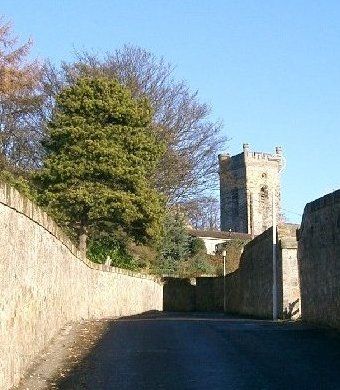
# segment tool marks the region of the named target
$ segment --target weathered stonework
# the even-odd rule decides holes
[[[188,278],[164,277],[164,311],[177,311],[181,312],[196,311],[223,311],[223,277],[199,277],[190,279]]]
[[[283,160],[282,152],[280,147],[276,148],[275,154],[271,154],[255,152],[251,152],[248,145],[246,143],[243,147],[243,153],[234,156],[224,155],[219,155],[220,191],[221,215],[221,230],[228,231],[228,230],[252,234],[254,236],[260,234],[272,225],[272,215],[273,197],[274,195],[277,218],[279,221],[280,211],[280,171],[282,166]]]
[[[340,329],[340,190],[339,190],[307,204],[304,210],[301,227],[299,231],[298,252],[298,257],[300,272],[301,284],[302,318],[306,321],[332,326]]]
[[[161,281],[149,276],[103,265],[98,265],[87,260],[67,238],[47,214],[8,185],[0,182],[0,355],[0,389],[7,389],[16,384],[34,358],[66,323],[83,319],[125,316],[152,310],[162,310],[163,300],[163,287]]]
[[[250,242],[245,246],[238,270],[226,276],[226,295],[227,311],[267,318],[272,318],[273,298],[272,293],[273,289],[272,228],[270,228]],[[297,225],[279,225],[277,231],[277,290],[278,312],[279,318],[298,318],[300,315],[300,295],[299,278],[297,260],[297,248],[296,233]]]
[[[273,308],[273,258],[272,227],[245,245],[237,269],[226,275],[225,282],[226,312],[266,318],[272,318]],[[277,226],[277,289],[278,317],[295,319],[300,317],[300,289],[297,259],[297,245],[296,232],[298,225],[286,224]],[[171,311],[223,311],[224,301],[223,291],[224,281],[223,277],[198,277],[194,280],[175,278],[165,278],[164,295],[164,309]]]

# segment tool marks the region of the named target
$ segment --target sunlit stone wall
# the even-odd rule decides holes
[[[153,310],[162,310],[163,300],[163,287],[160,281],[152,277],[102,265],[93,264],[81,255],[76,248],[64,235],[50,217],[15,190],[4,183],[0,183],[0,358],[0,389],[7,389],[16,384],[37,354],[44,348],[51,339],[66,323],[83,319],[125,316]]]

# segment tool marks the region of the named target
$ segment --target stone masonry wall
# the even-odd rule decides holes
[[[273,279],[272,256],[272,229],[269,229],[245,245],[238,268],[226,275],[225,284],[226,312],[266,318],[272,318],[272,308],[273,302],[272,297]],[[279,318],[290,318],[294,319],[300,317],[300,289],[297,259],[297,244],[296,235],[297,225],[286,224],[277,226],[277,280],[278,314]],[[171,311],[223,311],[224,298],[223,293],[224,281],[223,277],[198,277],[194,279],[165,278],[164,293],[164,310]]]
[[[223,311],[223,276],[221,277],[200,277],[196,278],[196,311],[212,311],[219,312]]]
[[[241,312],[242,293],[240,287],[240,273],[239,268],[233,272],[227,274],[225,282],[226,312],[233,314],[236,314]]]
[[[331,326],[340,328],[340,189],[306,205],[299,234],[299,247],[298,254],[301,282],[302,318],[307,321]]]
[[[83,319],[123,316],[135,314],[151,310],[162,310],[163,296],[163,287],[160,281],[152,277],[102,265],[93,264],[83,257],[49,217],[40,209],[6,184],[0,182],[0,358],[0,389],[7,389],[16,384],[34,358],[66,323]]]
[[[196,310],[196,280],[188,278],[164,277],[163,308],[164,311],[175,312],[188,312]]]
[[[272,318],[272,306],[273,302],[272,295],[273,276],[272,257],[272,229],[268,229],[245,246],[241,259],[239,269],[226,276],[226,311],[231,312],[267,318]],[[296,225],[280,225],[278,228],[277,239],[277,259],[278,309],[279,317],[297,318],[300,314],[299,306],[300,302],[299,281],[297,261]]]
[[[298,225],[280,225],[278,229],[278,238],[279,242],[278,247],[278,263],[279,287],[278,292],[280,300],[281,298],[280,308],[284,318],[290,318],[295,319],[301,317],[301,304],[300,283],[299,270],[297,256],[298,245],[297,238],[297,231]]]
[[[182,312],[195,311],[200,311],[204,312],[209,311],[223,311],[223,277],[200,277],[189,279],[190,278],[164,277],[164,300],[163,305],[164,311]]]
[[[240,261],[239,275],[240,279],[240,290],[241,296],[239,312],[244,314],[270,318],[272,314],[272,247],[271,230],[267,230],[259,236],[246,245]]]

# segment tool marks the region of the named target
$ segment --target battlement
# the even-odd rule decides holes
[[[229,230],[247,233],[259,234],[270,227],[272,223],[273,195],[275,196],[276,211],[278,215],[280,208],[280,174],[284,161],[281,147],[276,147],[273,153],[267,153],[252,151],[248,144],[244,144],[242,152],[232,156],[225,154],[219,155],[219,160],[221,211],[221,228],[227,231]]]
[[[275,153],[270,153],[251,151],[249,145],[250,144],[243,144],[243,152],[236,155],[231,156],[228,153],[224,154],[219,154],[218,156],[220,168],[220,172],[227,170],[231,170],[241,168],[239,167],[245,166],[249,163],[254,162],[261,162],[277,163],[278,161],[280,168],[283,161],[282,148],[278,146],[275,149]]]
[[[281,161],[282,159],[282,148],[278,146],[275,148],[275,152],[274,154],[261,152],[251,151],[249,145],[250,144],[244,144],[243,147],[243,152],[245,159],[250,160],[255,160],[276,161]]]
[[[237,169],[241,167],[245,167],[244,155],[245,154],[241,153],[233,156],[228,155],[230,154],[221,154],[218,156],[219,160],[220,173],[222,173],[226,171],[227,170],[232,170]]]
[[[231,154],[225,153],[221,154],[220,155],[219,153],[218,158],[220,162],[223,161],[227,160],[231,158],[230,155]]]

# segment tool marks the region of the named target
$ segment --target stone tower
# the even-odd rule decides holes
[[[272,225],[273,198],[275,202],[275,209],[278,221],[280,213],[280,171],[282,167],[283,161],[282,151],[280,147],[276,147],[275,154],[271,154],[259,152],[251,152],[248,144],[243,144],[243,153],[233,156],[226,154],[219,155],[220,193],[221,230],[248,233],[254,235],[260,234]]]

